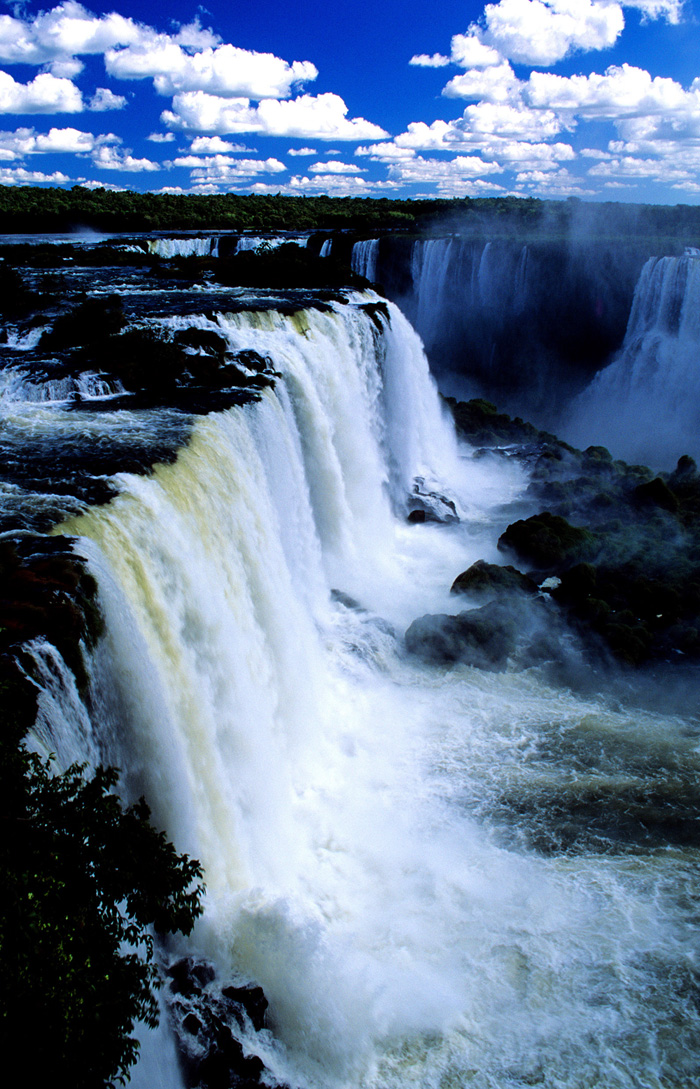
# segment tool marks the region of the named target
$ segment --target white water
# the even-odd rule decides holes
[[[308,237],[302,236],[265,237],[257,236],[241,236],[237,242],[236,253],[253,250],[254,251],[262,247],[265,249],[275,249],[288,243],[292,243],[304,248],[308,242]]]
[[[371,283],[377,279],[377,265],[379,250],[379,239],[369,239],[354,243],[351,258],[351,268],[358,274],[367,278]]]
[[[211,256],[216,257],[218,253],[218,236],[206,236],[204,237],[176,238],[157,238],[147,240],[147,252],[168,259],[176,257],[201,256]]]
[[[681,850],[622,856],[593,854],[539,856],[505,837],[487,814],[490,800],[594,782],[613,791],[647,766],[694,767],[696,743],[683,722],[624,712],[547,687],[535,672],[495,675],[466,668],[428,669],[406,659],[394,634],[423,612],[460,608],[446,593],[454,576],[479,557],[497,559],[493,543],[509,517],[500,507],[525,486],[518,468],[459,457],[414,334],[392,307],[392,329],[380,338],[365,313],[338,305],[332,313],[219,315],[216,324],[233,346],[270,354],[283,379],[256,404],[202,419],[176,462],[146,477],[124,476],[119,498],[66,524],[99,580],[108,633],[95,664],[95,692],[107,755],[124,765],[134,790],[143,790],[177,845],[203,860],[208,885],[207,910],[195,940],[207,955],[260,981],[270,1001],[275,1033],[254,1043],[279,1079],[311,1089],[469,1087],[503,1089],[534,1085],[571,1089],[686,1089],[699,1074],[692,1053],[698,1022],[678,983],[696,953],[687,899],[691,861]],[[415,474],[442,481],[467,518],[463,526],[410,526],[393,514]],[[559,751],[585,744],[598,753],[612,741],[632,754],[629,765],[576,768]],[[363,610],[331,601],[331,587],[356,597]]]
[[[607,444],[615,456],[631,461],[672,469],[682,453],[700,457],[700,253],[689,248],[683,257],[652,258],[644,265],[636,290],[623,346],[617,358],[599,374],[573,404],[569,420],[564,428],[567,439],[581,446],[597,443]]]

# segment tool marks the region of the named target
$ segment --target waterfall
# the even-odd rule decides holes
[[[147,252],[168,259],[176,257],[203,256],[217,256],[218,246],[218,236],[205,236],[203,237],[173,238],[155,238],[147,241]]]
[[[353,271],[373,282],[377,279],[377,264],[379,252],[379,239],[369,239],[358,242],[353,245],[351,257],[351,267]]]
[[[59,525],[97,580],[107,628],[92,661],[91,708],[103,754],[123,767],[128,791],[144,794],[176,845],[203,860],[207,885],[206,909],[192,946],[218,965],[260,982],[269,1000],[272,1031],[245,1037],[278,1081],[303,1089],[411,1089],[450,1084],[496,1089],[539,1083],[579,1089],[592,1081],[606,1089],[683,1088],[695,1079],[696,1018],[686,997],[693,957],[691,851],[533,850],[551,798],[571,822],[591,791],[607,796],[673,774],[690,779],[697,769],[696,737],[685,720],[622,708],[553,688],[533,670],[495,675],[467,667],[430,668],[407,657],[400,636],[416,615],[462,607],[446,592],[454,576],[479,557],[496,561],[495,541],[527,481],[508,459],[479,459],[455,446],[416,334],[393,306],[379,329],[365,308],[378,298],[370,293],[289,314],[271,310],[153,318],[171,330],[193,325],[270,358],[279,380],[255,402],[197,419],[176,459],[145,476],[118,474],[118,496]],[[403,498],[415,475],[441,482],[463,513],[461,523],[409,525],[403,516]],[[172,1049],[151,1040],[142,1086],[157,1068],[175,1089]],[[106,412],[93,425],[117,427]]]
[[[580,445],[596,442],[607,444],[617,457],[671,469],[684,452],[700,457],[700,399],[698,392],[700,337],[700,258],[691,250],[681,257],[650,258],[644,266],[637,285],[623,346],[611,364],[599,373],[574,403],[566,427],[566,437]]]
[[[284,244],[292,243],[304,248],[308,245],[308,236],[291,236],[265,237],[253,235],[242,235],[238,240],[235,252],[239,253],[247,251],[256,250],[260,247],[275,249]]]

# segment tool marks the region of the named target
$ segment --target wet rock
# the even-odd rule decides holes
[[[457,594],[467,594],[477,597],[493,599],[514,593],[529,594],[537,592],[537,586],[535,582],[512,566],[504,566],[488,563],[483,560],[478,560],[468,569],[457,577],[451,586],[451,592]]]
[[[264,1029],[268,1004],[262,989],[253,983],[229,983],[222,986],[210,962],[188,956],[173,964],[165,971],[170,980],[166,1000],[175,1037],[184,1082],[187,1089],[256,1089],[261,1086],[275,1087],[279,1085],[257,1055],[249,1053],[243,1042],[243,1032],[249,1041],[251,1029],[258,1033]]]
[[[574,526],[562,517],[546,511],[525,520],[520,520],[509,525],[498,541],[498,549],[515,553],[536,568],[543,570],[558,568],[564,565],[586,560],[593,550],[595,541],[593,534],[587,529]]]
[[[412,523],[434,522],[439,523],[451,523],[459,521],[455,503],[443,494],[437,492],[426,490],[424,478],[416,478],[413,487],[413,491],[408,499],[408,511],[407,520]]]
[[[421,616],[411,624],[405,635],[405,643],[409,652],[430,663],[442,664],[459,662],[479,668],[496,671],[505,669],[508,658],[516,649],[516,623],[510,611],[499,604],[491,603],[480,608],[463,612],[454,616],[442,614]]]

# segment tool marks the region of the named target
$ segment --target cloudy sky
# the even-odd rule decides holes
[[[172,192],[258,192],[402,197],[526,195],[667,203],[700,202],[700,26],[690,0],[502,0],[485,5],[471,0],[358,0],[342,5],[313,0],[212,0],[207,5],[175,0],[166,5],[128,0],[87,7],[71,0],[53,7],[30,3],[4,4],[0,26],[0,184],[84,185]]]

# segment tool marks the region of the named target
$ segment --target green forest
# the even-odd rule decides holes
[[[215,230],[307,231],[344,229],[359,232],[399,230],[412,232],[449,229],[478,233],[488,228],[488,232],[559,237],[582,229],[588,237],[625,238],[642,235],[676,238],[700,237],[700,207],[687,205],[667,206],[603,203],[587,204],[575,199],[552,201],[517,197],[397,200],[386,198],[222,194],[214,195],[186,195],[143,193],[74,187],[70,188],[0,187],[0,232],[13,233],[62,231],[90,228],[102,230],[137,231],[210,229]]]

